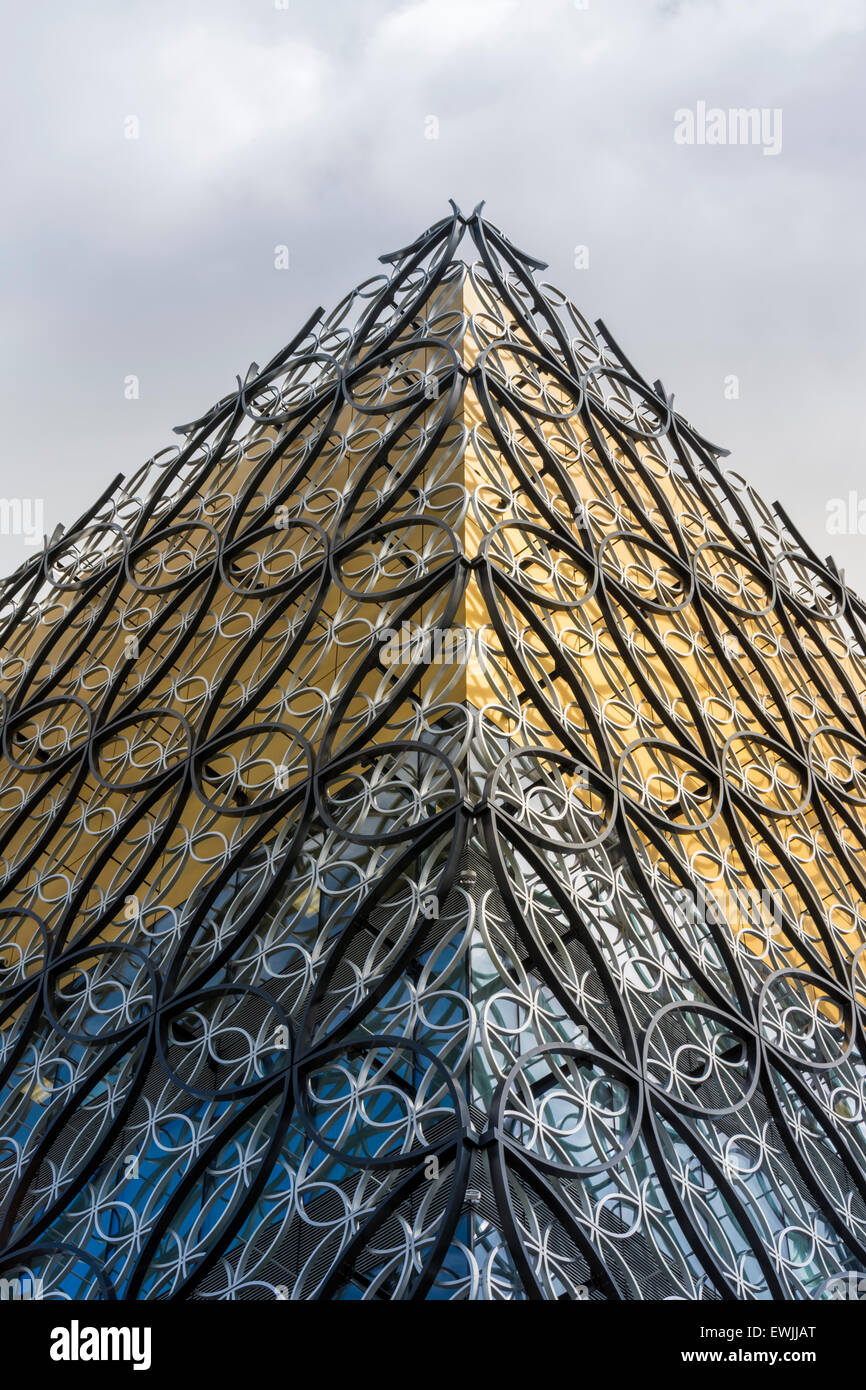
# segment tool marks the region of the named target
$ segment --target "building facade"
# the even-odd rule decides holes
[[[808,546],[779,505],[767,506],[628,359],[602,323],[595,328],[483,214],[452,211],[328,314],[316,313],[282,353],[246,378],[132,479],[117,479],[81,520],[3,586],[0,973],[0,1274],[58,1296],[103,1299],[811,1299],[866,1267],[863,926],[866,909],[866,606]]]

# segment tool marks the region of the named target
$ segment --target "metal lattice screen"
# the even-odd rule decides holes
[[[863,1013],[865,608],[828,560],[819,560],[779,507],[767,507],[625,356],[601,323],[597,331],[482,214],[451,212],[327,315],[315,314],[295,339],[130,480],[118,479],[86,515],[3,585],[0,972],[2,1272],[41,1278],[44,1296],[202,1299],[809,1298],[866,1260]]]

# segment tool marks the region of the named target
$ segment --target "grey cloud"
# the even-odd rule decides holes
[[[860,402],[864,360],[864,226],[862,71],[866,10],[860,0],[698,0],[671,6],[636,0],[543,0],[291,1],[284,11],[269,0],[132,0],[121,7],[94,0],[75,7],[19,9],[2,102],[7,138],[4,178],[9,210],[0,232],[6,277],[3,379],[6,393],[0,494],[44,498],[46,527],[73,520],[116,471],[128,472],[171,439],[171,425],[195,416],[253,360],[266,361],[316,303],[328,304],[377,267],[378,253],[403,243],[443,213],[449,195],[468,208],[486,197],[488,214],[520,244],[551,262],[548,273],[592,319],[600,314],[651,379],[659,375],[700,430],[733,450],[732,465],[770,497],[780,497],[820,554],[832,552],[857,587],[866,591],[866,536],[827,536],[826,503],[866,484]],[[697,103],[783,109],[783,149],[771,160],[754,147],[683,147],[673,142],[674,111]],[[32,554],[19,536],[0,536],[0,570]],[[139,401],[124,400],[123,379],[133,372],[142,382]],[[273,247],[290,247],[291,270],[274,270]],[[137,142],[122,137],[129,114],[142,123]],[[589,270],[573,265],[578,243],[590,247]],[[425,117],[439,118],[439,140],[424,139]],[[740,399],[725,400],[724,381],[739,377]]]

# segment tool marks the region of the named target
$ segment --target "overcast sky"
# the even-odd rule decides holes
[[[644,375],[674,391],[678,407],[705,435],[733,450],[728,464],[783,502],[820,555],[833,554],[857,589],[866,592],[866,534],[827,534],[828,504],[855,491],[866,507],[864,300],[864,0],[320,0],[78,0],[74,5],[5,6],[3,290],[3,420],[0,498],[43,498],[45,528],[71,523],[117,472],[130,473],[233,384],[234,374],[273,355],[317,303],[329,306],[357,281],[378,271],[377,255],[406,243],[458,201],[466,213],[484,197],[486,214],[523,248],[551,263],[547,273],[592,320],[601,315]],[[700,110],[759,107],[768,113],[764,143],[678,144],[676,112]],[[0,535],[0,572],[34,553],[20,535]],[[274,247],[289,246],[290,269],[275,269]],[[139,377],[140,399],[125,400],[125,378]],[[574,266],[577,246],[588,247],[588,269]]]

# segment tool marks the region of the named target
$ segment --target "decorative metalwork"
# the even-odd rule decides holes
[[[128,482],[119,477],[79,523],[14,574],[2,588],[2,908],[0,912],[2,1275],[41,1281],[42,1296],[141,1299],[807,1298],[866,1261],[864,1006],[865,607],[776,507],[767,507],[625,356],[601,323],[598,332],[478,210],[465,219],[456,208],[326,316],[321,314]]]

